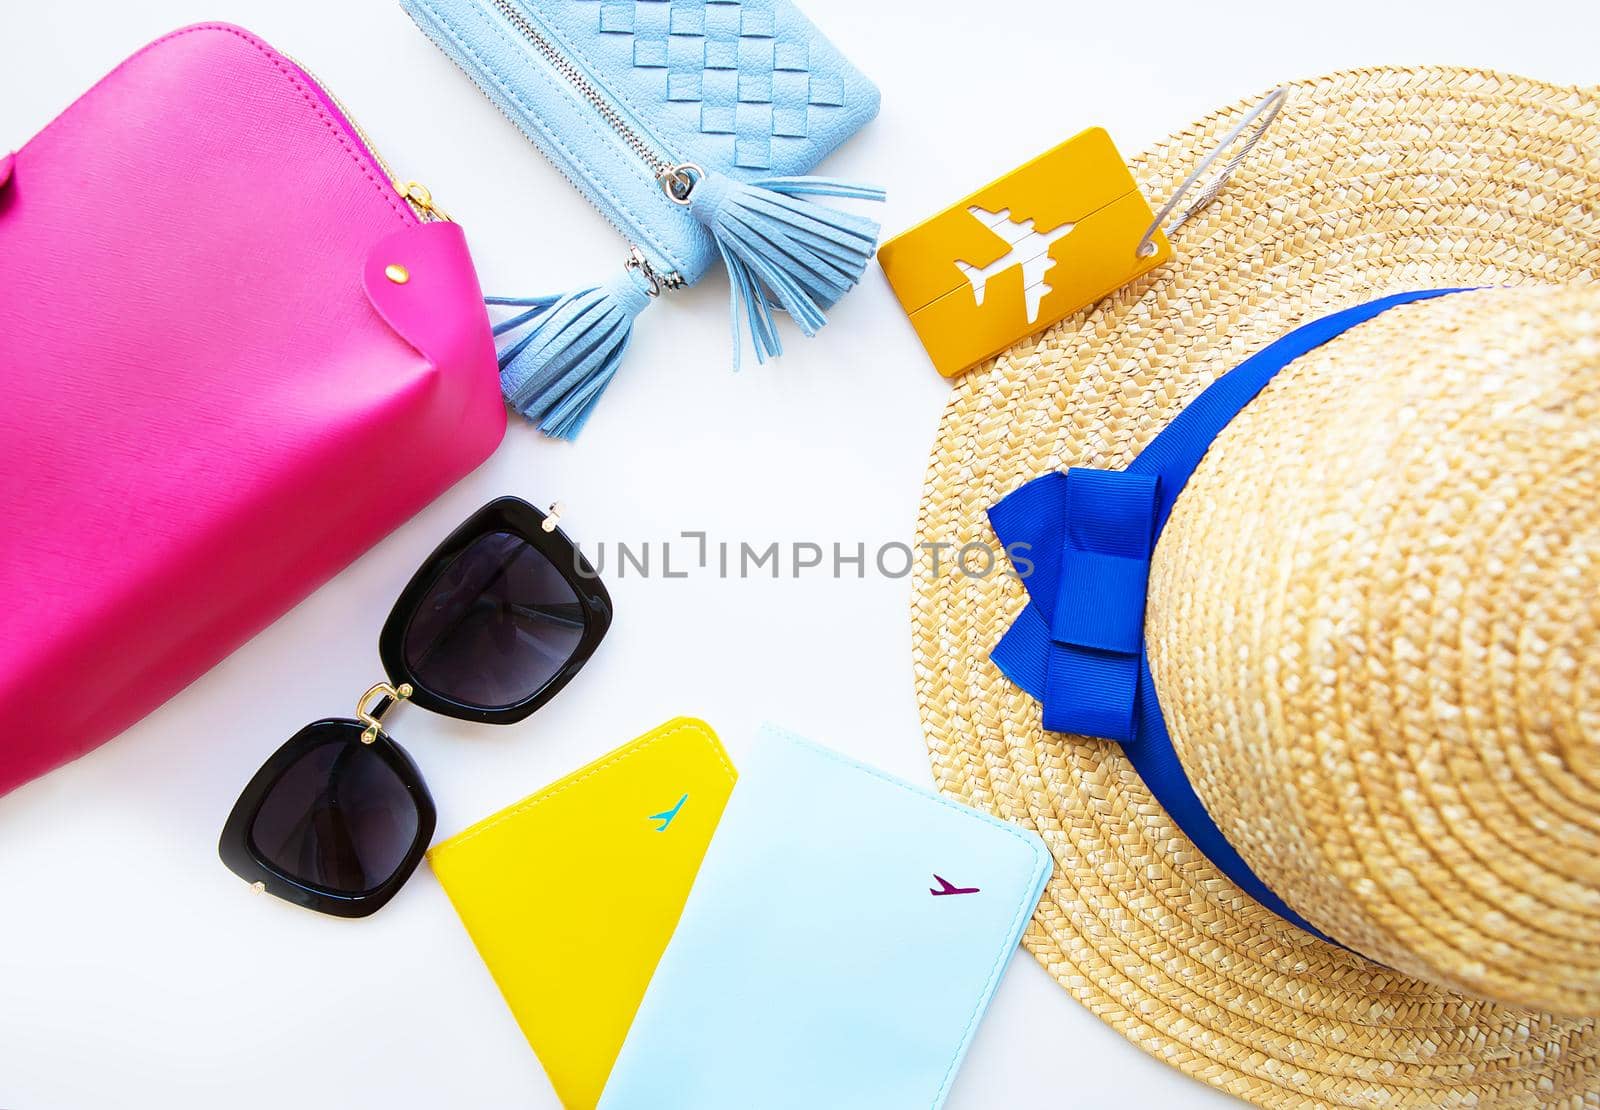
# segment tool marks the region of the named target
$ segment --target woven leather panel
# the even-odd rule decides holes
[[[508,0],[400,0],[425,33],[460,66],[521,130],[662,272],[675,271],[692,283],[718,260],[712,237],[688,210],[668,199],[654,176],[655,161],[688,162],[735,180],[810,175],[824,157],[877,113],[878,90],[787,0],[745,0],[740,4],[701,0]],[[643,158],[507,17],[501,3],[521,12],[638,132],[649,156]],[[676,73],[676,96],[687,98],[686,77],[700,75],[696,99],[670,99],[668,85]],[[767,100],[739,100],[740,73],[749,72],[746,94],[753,98],[768,84]],[[807,64],[804,70],[776,68],[797,63],[802,43]],[[759,35],[765,14],[771,15],[771,35]],[[602,19],[611,27],[631,24],[630,30],[601,31]],[[764,56],[768,62],[759,70],[750,65]],[[702,121],[728,130],[705,131]],[[838,106],[812,102],[837,98]]]
[[[591,9],[595,29],[604,40],[631,41],[631,63],[659,102],[655,109],[673,115],[680,124],[731,144],[729,163],[745,170],[768,170],[774,166],[776,144],[805,144],[817,130],[831,130],[829,116],[850,115],[846,78],[836,51],[814,49],[821,36],[792,6],[772,0],[573,0],[573,6]]]

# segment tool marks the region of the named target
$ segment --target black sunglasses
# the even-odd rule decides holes
[[[387,903],[415,870],[432,838],[437,813],[415,762],[382,728],[386,713],[403,700],[454,718],[497,724],[520,722],[553,697],[582,668],[607,631],[613,614],[609,595],[586,559],[549,516],[516,497],[504,497],[485,506],[451,534],[412,577],[383,626],[378,648],[388,679],[361,696],[355,719],[323,719],[305,727],[272,755],[246,786],[226,822],[218,847],[223,863],[257,889],[320,912],[347,917],[366,917]]]

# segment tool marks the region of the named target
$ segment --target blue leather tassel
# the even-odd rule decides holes
[[[785,311],[808,337],[825,323],[824,312],[859,280],[876,247],[879,227],[874,220],[812,202],[808,197],[831,197],[882,201],[885,193],[880,189],[817,177],[778,177],[742,182],[717,174],[709,174],[695,182],[689,201],[690,211],[712,234],[729,273],[736,367],[742,345],[740,315],[747,318],[758,362],[782,352],[773,311]]]
[[[488,305],[526,309],[494,326],[494,335],[510,339],[499,345],[498,359],[503,393],[514,408],[550,436],[571,440],[580,432],[616,372],[629,343],[635,318],[651,301],[649,281],[635,269],[629,269],[602,286],[567,294],[530,298],[485,298]]]

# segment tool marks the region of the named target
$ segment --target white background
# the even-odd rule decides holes
[[[783,361],[730,373],[726,285],[715,276],[643,317],[625,367],[577,446],[549,443],[518,422],[492,460],[189,690],[106,748],[0,800],[0,1108],[554,1107],[557,1102],[427,867],[374,919],[344,923],[250,894],[215,858],[216,836],[237,793],[269,751],[309,719],[350,713],[356,695],[380,677],[375,638],[393,597],[436,542],[483,501],[506,492],[567,505],[564,528],[591,547],[705,530],[714,541],[879,543],[911,540],[925,463],[945,393],[874,265],[816,341],[793,340]],[[1598,18],[1591,3],[1342,1],[1307,17],[1289,3],[1063,3],[1059,0],[804,0],[804,8],[883,91],[882,115],[828,162],[826,172],[889,187],[884,230],[895,233],[1081,128],[1103,123],[1130,154],[1218,106],[1288,79],[1355,65],[1441,61],[1500,68],[1561,82],[1595,82]],[[601,652],[569,690],[523,725],[499,730],[406,711],[394,728],[427,774],[446,835],[675,714],[705,716],[738,758],[758,722],[769,718],[918,782],[929,778],[912,692],[907,579],[621,579],[608,567],[618,618]],[[211,18],[242,23],[311,68],[345,101],[401,175],[422,179],[467,231],[487,290],[527,294],[562,289],[612,273],[624,254],[615,234],[386,0],[4,0],[0,23],[0,150],[18,146],[126,53],[175,26]],[[952,1107],[1221,1105],[1224,1100],[1124,1043],[1024,955],[1013,964],[956,1084]]]

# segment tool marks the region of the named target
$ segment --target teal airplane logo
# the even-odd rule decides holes
[[[668,810],[650,816],[649,820],[662,822],[655,831],[664,832],[676,817],[688,799],[688,794],[684,794],[673,807]]]

